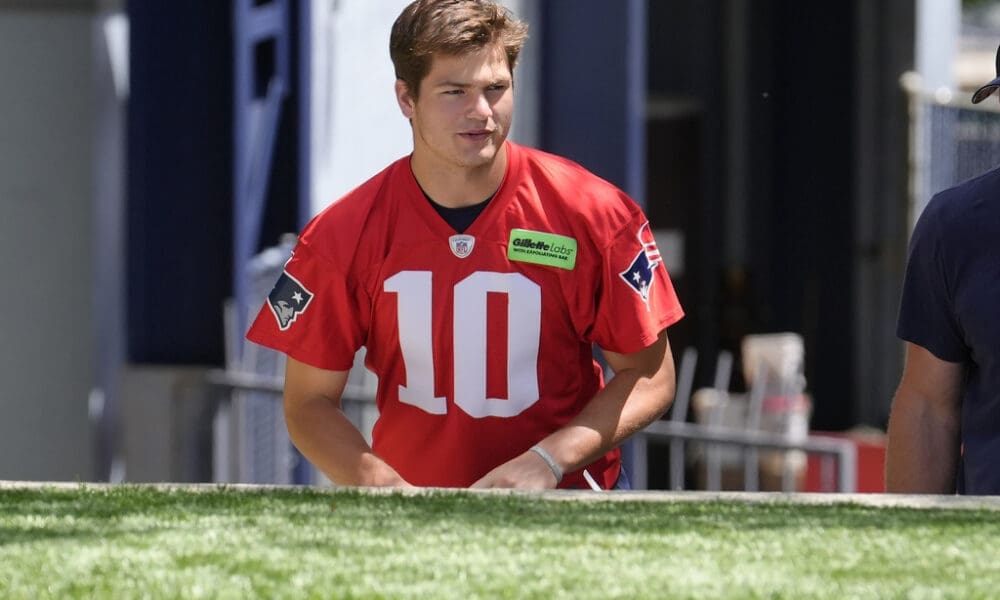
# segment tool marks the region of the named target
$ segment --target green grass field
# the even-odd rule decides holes
[[[0,598],[630,598],[996,598],[1000,592],[1000,512],[992,508],[906,508],[845,504],[793,504],[778,496],[754,502],[684,496],[565,494],[528,495],[437,491],[407,495],[356,490],[202,488],[176,489],[146,486],[12,486],[0,487]]]

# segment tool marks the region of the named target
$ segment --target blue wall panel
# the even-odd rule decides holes
[[[644,203],[645,143],[644,129],[646,88],[646,0],[552,0],[545,4],[543,45],[542,144],[546,150],[571,158],[630,193],[640,203]]]

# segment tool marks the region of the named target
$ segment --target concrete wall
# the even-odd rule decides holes
[[[92,266],[93,159],[92,6],[65,2],[53,7],[43,2],[35,10],[16,3],[0,5],[0,70],[0,192],[0,274],[6,302],[0,318],[0,479],[51,480],[87,480],[91,477],[92,453],[87,401],[94,379],[93,271]]]

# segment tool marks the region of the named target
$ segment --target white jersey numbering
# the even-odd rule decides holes
[[[476,272],[454,285],[453,343],[454,403],[473,418],[516,416],[537,402],[539,396],[537,370],[541,322],[541,291],[538,285],[520,273]],[[418,407],[431,414],[445,414],[447,410],[446,398],[435,396],[431,310],[435,300],[432,296],[432,271],[403,271],[385,280],[384,291],[397,294],[399,341],[406,372],[406,386],[399,385],[399,401]],[[487,341],[487,293],[506,293],[508,300],[508,324],[517,322],[517,327],[508,326],[507,369],[508,398],[489,398],[486,391]]]

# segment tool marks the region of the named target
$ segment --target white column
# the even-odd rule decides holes
[[[395,77],[389,55],[389,38],[391,26],[409,0],[312,0],[312,70],[311,135],[312,209],[315,214],[395,160],[412,150],[412,133],[394,98]]]
[[[958,48],[961,23],[961,0],[917,0],[916,7],[915,64],[916,71],[921,77],[923,90],[931,91],[943,88],[954,88],[954,66]]]

